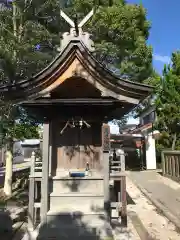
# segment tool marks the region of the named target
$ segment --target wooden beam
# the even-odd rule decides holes
[[[125,153],[123,149],[121,149],[122,152],[120,156],[121,162],[121,171],[125,171]]]
[[[110,220],[110,198],[109,181],[109,173],[110,175],[109,170],[109,152],[103,152],[103,160],[104,176],[104,208],[108,219]]]
[[[46,223],[47,219],[48,205],[49,183],[49,122],[45,122],[43,126],[43,148],[42,159],[43,163],[42,168],[42,177],[41,194],[41,221],[42,223]]]
[[[127,227],[127,200],[126,185],[126,176],[122,176],[121,179],[121,185],[120,189],[121,193],[121,201],[122,205],[121,212],[121,222],[124,227]]]
[[[102,144],[103,152],[105,153],[109,153],[110,149],[110,126],[107,124],[103,124],[102,129]]]
[[[35,191],[35,178],[30,176],[29,181],[29,199],[28,214],[28,230],[34,230],[34,207]]]
[[[110,141],[110,128],[108,124],[103,124],[102,129],[102,143],[103,155],[103,159],[104,177],[104,207],[106,214],[108,220],[110,220],[110,195],[109,182],[110,178],[109,165],[109,159]]]
[[[113,99],[109,99],[95,98],[96,99],[90,98],[70,98],[66,99],[40,99],[28,100],[25,102],[21,104],[26,106],[31,105],[36,105],[40,104],[44,105],[51,104],[65,104],[69,105],[84,104],[93,105],[93,104],[97,105],[99,104],[103,104],[107,105],[107,104],[111,105],[115,103],[119,103],[120,105],[119,101]],[[123,105],[123,101],[121,104]]]
[[[35,168],[35,154],[33,151],[31,158],[31,164],[29,180],[29,197],[28,214],[28,229],[30,230],[34,230],[34,224],[35,218],[34,213],[35,213],[34,209],[35,193],[35,180],[34,176]]]

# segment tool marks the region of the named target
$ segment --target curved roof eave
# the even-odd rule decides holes
[[[53,82],[56,77],[61,74],[66,70],[67,70],[71,63],[72,63],[73,59],[77,58],[88,72],[94,76],[96,80],[109,89],[110,89],[117,94],[126,95],[133,98],[137,99],[140,101],[147,97],[147,96],[151,94],[153,87],[146,85],[122,79],[118,77],[94,58],[83,43],[79,41],[71,41],[51,63],[44,69],[33,77],[27,80],[23,80],[14,85],[9,86],[11,87],[15,87],[16,91],[18,88],[19,94],[24,91],[24,94],[29,95],[36,95]],[[3,85],[5,86],[0,87],[0,91],[4,91],[7,90],[8,85]]]

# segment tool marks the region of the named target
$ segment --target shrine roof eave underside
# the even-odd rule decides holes
[[[60,118],[61,120],[65,120],[74,116],[83,116],[84,119],[88,119],[88,121],[96,121],[101,119],[105,117],[109,121],[116,118],[118,119],[125,115],[134,108],[134,104],[124,103],[111,98],[101,99],[82,98],[84,99],[44,99],[30,100],[27,102],[22,103],[22,106],[27,109],[30,114],[30,112],[37,117],[41,118],[42,116],[48,119]]]
[[[9,86],[5,85],[0,88],[0,93],[4,94],[5,99],[12,100],[22,103],[33,101],[33,105],[37,99],[37,105],[39,98],[43,98],[49,94],[55,89],[61,85],[67,79],[77,77],[82,78],[86,80],[91,84],[95,86],[101,93],[102,98],[106,98],[109,97],[117,100],[121,102],[125,102],[131,105],[136,105],[152,93],[153,87],[142,84],[133,82],[119,78],[95,59],[82,42],[73,40],[61,52],[55,59],[52,63],[39,73],[30,79],[21,81],[13,85]]]

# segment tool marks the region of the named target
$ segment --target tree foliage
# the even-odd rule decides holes
[[[150,77],[153,71],[152,66],[152,48],[147,45],[146,41],[148,38],[150,25],[146,18],[146,11],[142,5],[128,4],[122,0],[116,1],[95,1],[99,3],[99,7],[93,18],[85,28],[91,34],[95,44],[95,55],[98,60],[110,68],[119,68],[118,75],[133,81],[141,82]],[[64,5],[64,10],[68,15],[73,16],[77,13],[77,18],[81,19],[91,10],[94,5],[94,0],[75,0],[73,1],[67,1],[70,3]]]
[[[20,140],[35,138],[39,138],[39,131],[38,122],[35,121],[29,117],[25,110],[16,105],[9,102],[3,103],[5,102],[1,102],[0,107],[0,144],[3,145],[7,144],[11,144],[12,141],[17,139]]]
[[[163,75],[161,81],[159,85],[156,89],[156,95],[157,97],[156,102],[157,116],[158,114],[157,122],[157,126],[162,134],[160,141],[160,144],[166,148],[171,148],[172,150],[176,149],[180,147],[180,143],[179,139],[180,135],[180,107],[179,109],[180,103],[180,52],[173,53],[171,58],[172,64],[164,67]]]
[[[108,66],[109,68],[114,67],[119,69],[118,74],[123,77],[135,81],[142,82],[150,76],[152,72],[152,48],[145,43],[148,38],[150,25],[146,18],[146,11],[142,5],[127,4],[124,0],[115,1],[74,0],[72,1],[61,1],[61,7],[70,17],[79,21],[93,8],[95,3],[98,8],[92,20],[83,28],[92,34],[96,49],[95,54],[96,58]],[[12,72],[11,78],[15,80],[27,78],[33,75],[46,66],[57,53],[56,50],[59,43],[59,33],[69,31],[69,26],[60,16],[59,12],[60,8],[59,0],[43,0],[33,1],[15,0],[5,7],[1,8],[0,20],[1,28],[0,50],[1,54],[1,59],[4,60],[4,55],[9,56],[13,64],[15,71],[9,71]],[[17,8],[14,15],[13,11],[13,7]],[[15,50],[15,59],[13,56]],[[5,74],[2,79],[4,80]]]
[[[12,84],[31,77],[37,72],[38,72],[48,64],[56,54],[54,49],[57,35],[49,32],[45,26],[41,23],[39,15],[41,11],[42,6],[38,6],[34,1],[29,0],[25,1],[21,0],[15,0],[13,1],[9,1],[5,4],[0,4],[0,79],[0,84]],[[4,102],[3,96],[1,96],[0,106],[1,126],[1,144],[7,144],[12,146],[11,142],[15,139],[34,138],[39,137],[38,131],[38,127],[35,121],[29,120],[29,116],[25,114],[24,110],[17,105],[11,102]]]
[[[16,82],[20,80],[29,78],[33,75],[38,72],[43,68],[51,61],[55,54],[54,49],[56,36],[49,32],[45,26],[38,21],[38,16],[35,1],[29,1],[18,0],[10,2],[6,5],[1,5],[0,12],[0,68],[0,77],[1,83],[9,83]]]
[[[148,79],[153,74],[152,63],[152,48],[145,43],[148,38],[150,25],[146,18],[146,11],[141,4],[128,4],[123,0],[71,0],[67,1],[61,0],[40,0],[36,1],[28,0],[9,0],[6,5],[1,5],[0,10],[0,65],[0,84],[16,82],[20,80],[29,78],[42,69],[54,58],[57,53],[57,48],[60,43],[59,35],[69,30],[69,26],[60,16],[59,12],[61,7],[70,17],[79,22],[95,5],[96,7],[96,12],[90,22],[84,26],[84,30],[92,34],[92,37],[95,44],[95,57],[109,68],[114,70],[120,76],[133,81],[142,82]]]
[[[114,119],[112,122],[119,127],[119,133],[121,133],[121,129],[126,125],[128,120],[128,116],[124,115],[126,116],[124,116],[119,120]]]

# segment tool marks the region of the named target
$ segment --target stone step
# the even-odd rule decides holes
[[[86,197],[94,198],[92,197],[103,198],[104,196],[104,195],[100,193],[96,194],[93,193],[89,191],[90,192],[84,193],[74,192],[66,193],[56,192],[52,192],[50,195],[50,197],[68,197],[66,198],[71,197],[71,198],[74,197],[78,197],[76,198],[83,197],[85,198]]]
[[[103,194],[104,188],[103,183],[103,179],[101,178],[97,178],[93,177],[91,178],[89,177],[81,179],[83,178],[59,178],[55,177],[57,178],[53,178],[52,186],[53,192],[66,193],[75,192],[86,193],[90,192],[95,193],[99,193]]]
[[[121,166],[111,166],[110,168],[113,170],[114,169],[121,169]]]
[[[121,160],[112,160],[114,161],[110,161],[110,165],[115,164],[119,164],[120,165],[121,164]]]
[[[71,209],[70,211],[67,211],[62,208],[59,208],[55,210],[49,210],[47,214],[48,220],[51,220],[51,222],[54,218],[58,220],[60,224],[61,221],[61,225],[64,224],[70,224],[72,220],[76,220],[80,219],[87,222],[94,220],[94,219],[105,220],[106,216],[105,211],[102,210],[97,212],[93,211],[90,212],[86,211],[80,211]]]
[[[98,215],[105,216],[105,212],[103,206],[95,208],[96,207],[89,208],[89,206],[85,205],[84,207],[82,206],[72,205],[74,206],[62,206],[64,205],[60,206],[62,207],[58,206],[55,208],[51,208],[48,213],[47,215],[50,216],[62,216],[71,215],[73,216],[82,215],[82,213],[87,216],[87,215],[91,216]]]
[[[79,211],[86,211],[91,212],[93,208],[94,209],[103,209],[104,207],[104,196],[102,195],[84,194],[61,194],[52,193],[50,196],[50,210],[55,210],[60,207],[61,208],[69,211],[69,209],[71,209]]]

